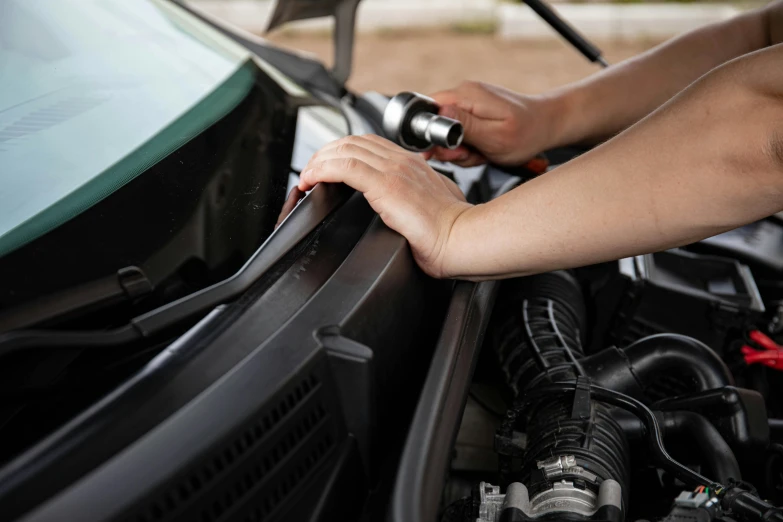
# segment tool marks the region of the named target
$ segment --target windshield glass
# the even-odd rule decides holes
[[[0,257],[16,249],[70,219],[117,190],[234,109],[254,85],[246,51],[203,24],[197,23],[170,3],[160,0],[5,0],[0,3],[0,239]]]

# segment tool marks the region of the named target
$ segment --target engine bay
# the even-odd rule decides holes
[[[783,414],[780,396],[783,343],[781,287],[783,275],[774,256],[765,256],[783,226],[774,216],[762,223],[687,247],[568,271],[555,272],[501,282],[454,447],[441,505],[441,522],[511,522],[536,520],[665,521],[783,520],[783,513],[777,507],[783,500]]]

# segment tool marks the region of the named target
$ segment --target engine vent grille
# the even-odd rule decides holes
[[[298,484],[311,475],[336,445],[336,439],[330,414],[321,395],[322,385],[318,378],[311,374],[283,393],[277,401],[241,429],[218,449],[199,461],[199,465],[175,481],[140,510],[126,518],[126,522],[161,522],[175,520],[192,520],[202,522],[215,522],[226,520],[262,521],[284,500],[293,492]]]
[[[287,475],[270,493],[266,495],[261,505],[252,509],[242,518],[246,522],[259,522],[265,520],[267,516],[271,514],[278,505],[295,490],[296,487],[323,458],[327,455],[334,445],[333,439],[327,435],[317,444],[315,449],[309,452],[306,456],[303,463],[298,465],[295,470]],[[212,522],[212,519],[205,519],[202,515],[202,522]]]

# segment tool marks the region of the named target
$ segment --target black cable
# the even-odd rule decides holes
[[[776,432],[779,436],[783,431],[783,419],[769,418],[768,421],[769,427],[771,431]]]
[[[701,455],[702,461],[710,475],[725,483],[741,480],[741,472],[739,464],[732,450],[716,428],[703,416],[695,412],[687,411],[665,411],[656,413],[667,441],[671,436],[687,437],[696,442],[697,452]]]
[[[626,410],[637,416],[644,424],[650,435],[650,448],[660,466],[691,487],[706,486],[715,491],[721,502],[723,508],[738,514],[741,518],[775,522],[783,522],[783,511],[758,497],[754,493],[744,490],[741,482],[733,482],[727,487],[717,482],[712,481],[681,464],[668,455],[663,444],[661,432],[656,416],[648,407],[638,400],[615,391],[591,384],[587,384],[592,397],[600,401]],[[578,383],[571,381],[547,386],[527,391],[523,401],[515,405],[512,411],[517,414],[531,403],[556,393],[576,392]]]
[[[649,408],[640,401],[615,391],[589,384],[590,392],[595,399],[631,412],[639,418],[645,425],[650,435],[650,448],[660,466],[691,487],[706,486],[717,491],[725,488],[722,484],[710,480],[675,460],[666,452],[657,418]],[[518,412],[533,402],[552,395],[552,394],[574,392],[577,386],[575,382],[558,383],[527,391],[524,400],[519,404],[514,406],[514,410]]]

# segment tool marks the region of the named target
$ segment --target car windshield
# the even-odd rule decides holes
[[[250,59],[247,52],[206,25],[197,23],[174,5],[162,0],[5,0],[0,3],[0,225],[0,257],[16,249],[72,218],[117,190],[234,109],[253,86],[252,74],[242,65]]]

